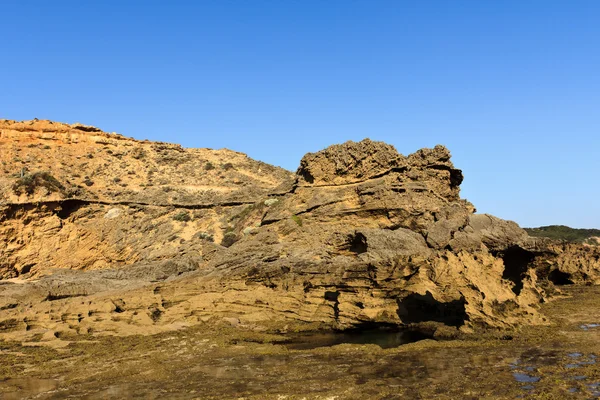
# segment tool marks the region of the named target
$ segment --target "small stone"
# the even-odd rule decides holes
[[[271,206],[279,202],[279,200],[274,198],[272,198],[264,201],[264,204],[267,206]]]
[[[257,229],[254,227],[247,227],[241,232],[245,235],[247,235],[251,234],[256,233]]]
[[[123,211],[119,208],[113,208],[109,210],[104,216],[105,219],[113,219],[119,217],[122,213]]]

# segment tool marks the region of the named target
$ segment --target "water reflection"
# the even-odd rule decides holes
[[[295,350],[307,350],[322,347],[328,347],[341,344],[374,344],[384,349],[397,347],[409,343],[430,338],[430,337],[419,332],[376,329],[370,330],[335,332],[330,331],[322,332],[313,332],[309,334],[304,334],[292,337],[283,344],[288,348]]]
[[[540,377],[532,376],[527,374],[521,373],[515,373],[517,372],[513,373],[513,376],[517,382],[522,383],[532,383],[539,382],[541,378]]]
[[[587,330],[596,328],[600,327],[600,324],[598,323],[590,323],[588,324],[584,324],[580,325],[580,328],[587,331]]]
[[[519,383],[528,383],[520,388],[527,390],[533,390],[537,388],[533,383],[537,383],[543,378],[531,374],[529,372],[538,371],[537,367],[541,365],[554,365],[562,367],[557,372],[543,375],[544,379],[551,381],[555,379],[567,379],[573,381],[578,381],[584,383],[589,377],[581,373],[574,375],[564,372],[571,370],[577,371],[576,369],[589,365],[596,364],[597,356],[594,354],[587,354],[580,352],[575,352],[567,353],[565,357],[561,357],[556,353],[552,352],[544,353],[540,353],[533,349],[523,353],[520,358],[515,360],[509,364],[515,381]],[[591,394],[595,398],[600,397],[600,383],[590,383],[586,385]],[[565,390],[570,393],[586,392],[586,390],[580,388],[572,387]]]

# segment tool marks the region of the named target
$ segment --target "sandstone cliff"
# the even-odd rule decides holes
[[[225,233],[231,226],[231,219],[247,205],[252,204],[271,193],[277,193],[278,187],[292,181],[293,175],[285,170],[249,159],[246,155],[228,150],[184,149],[178,145],[132,140],[116,134],[107,134],[94,127],[39,121],[17,122],[0,120],[0,238],[0,278],[14,277],[26,273],[37,274],[51,268],[88,269],[108,268],[136,262],[167,259],[194,245],[191,240],[194,235],[209,237],[220,243]]]
[[[254,329],[354,328],[363,326],[425,324],[463,329],[545,323],[536,306],[550,295],[552,283],[596,283],[600,269],[597,250],[532,238],[514,223],[479,213],[458,195],[463,173],[451,164],[449,151],[441,145],[403,157],[390,145],[368,140],[344,143],[304,157],[295,175],[228,150],[184,149],[176,145],[137,141],[91,127],[39,121],[22,122],[0,121],[0,155],[4,169],[0,179],[0,285],[0,336],[20,337],[59,332],[110,334],[151,333],[209,321]]]

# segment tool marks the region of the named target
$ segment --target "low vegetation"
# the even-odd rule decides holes
[[[587,243],[596,242],[597,243],[594,237],[600,237],[600,229],[579,229],[561,225],[553,225],[549,226],[544,226],[536,228],[524,228],[530,236],[539,237],[544,237],[576,243]]]
[[[35,192],[35,190],[42,187],[46,189],[51,193],[56,192],[64,192],[65,188],[59,181],[48,172],[38,172],[31,174],[27,174],[22,177],[18,178],[12,187],[13,191],[16,195],[20,195],[24,194],[31,195]]]
[[[233,232],[226,232],[223,237],[222,242],[221,240],[221,245],[225,247],[229,247],[233,245],[234,243],[238,241],[238,239],[237,235]]]
[[[174,220],[182,222],[186,222],[191,220],[191,217],[187,211],[181,211],[173,217]]]

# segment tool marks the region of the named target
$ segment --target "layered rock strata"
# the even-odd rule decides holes
[[[458,195],[463,173],[451,164],[449,151],[441,145],[403,157],[391,145],[366,140],[335,145],[303,158],[295,175],[227,150],[183,149],[179,146],[136,141],[90,127],[38,121],[23,122],[1,121],[0,126],[0,150],[5,172],[0,177],[0,320],[0,337],[18,338],[69,333],[118,334],[153,333],[201,323],[226,323],[253,329],[356,328],[366,326],[411,326],[422,324],[453,327],[466,330],[483,327],[507,328],[520,324],[545,323],[536,306],[548,296],[547,285],[570,283],[596,283],[599,269],[597,251],[529,237],[517,224],[486,215],[474,214],[475,207]]]
[[[178,145],[134,140],[115,134],[105,133],[96,128],[78,124],[72,125],[38,120],[22,122],[2,120],[0,124],[0,272],[0,278],[9,278],[26,274],[37,275],[51,268],[100,269],[143,261],[166,260],[183,251],[191,251],[199,242],[194,236],[210,238],[220,243],[235,217],[246,207],[277,191],[280,186],[287,188],[293,181],[293,175],[285,170],[252,160],[243,154],[229,150],[185,149]]]

